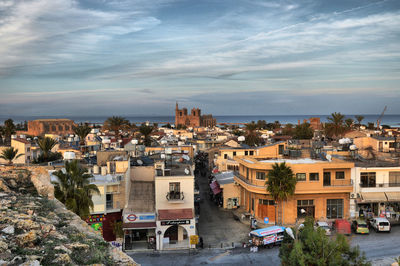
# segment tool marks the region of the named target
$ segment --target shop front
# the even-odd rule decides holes
[[[150,249],[156,249],[156,232],[155,234],[156,226],[156,217],[155,213],[128,213],[124,215],[124,220],[123,227],[124,233],[123,246],[124,250]]]
[[[172,210],[158,210],[157,231],[157,250],[182,249],[191,248],[190,241],[190,236],[196,235],[196,227],[192,209],[176,209]]]

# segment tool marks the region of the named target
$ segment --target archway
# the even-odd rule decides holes
[[[168,237],[169,241],[165,243],[165,248],[169,248],[184,247],[189,246],[189,239],[187,230],[182,226],[178,225],[172,225],[165,231],[164,235],[164,239]]]

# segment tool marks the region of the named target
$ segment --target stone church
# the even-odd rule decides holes
[[[189,127],[215,127],[216,125],[216,120],[211,114],[207,115],[201,115],[201,110],[198,108],[194,108],[192,109],[190,114],[188,114],[188,112],[187,108],[185,108],[179,109],[178,104],[177,102],[176,104],[175,115],[175,126],[182,125]]]

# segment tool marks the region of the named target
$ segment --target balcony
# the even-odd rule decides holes
[[[363,188],[377,188],[382,187],[380,188],[396,187],[400,187],[400,183],[378,183],[374,184],[360,183],[360,187]]]
[[[330,183],[324,182],[324,187],[338,187],[353,186],[353,183],[351,179],[333,179],[335,180],[330,180]]]
[[[176,191],[178,192],[170,191],[166,193],[166,199],[171,203],[179,203],[183,202],[184,198],[184,193],[182,192]]]

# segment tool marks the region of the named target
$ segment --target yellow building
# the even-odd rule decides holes
[[[331,162],[308,159],[295,159],[291,160],[275,159],[266,159],[262,156],[248,157],[235,158],[239,165],[239,172],[235,176],[235,181],[240,187],[239,199],[241,208],[261,219],[268,217],[271,222],[275,222],[275,203],[270,195],[267,191],[265,183],[268,173],[274,164],[284,162],[291,168],[297,179],[297,183],[295,193],[289,200],[283,203],[283,207],[282,220],[284,224],[294,224],[296,220],[304,217],[310,215],[319,220],[342,218],[349,218],[349,196],[353,189],[351,177],[351,168],[354,167],[354,163],[333,159]]]

